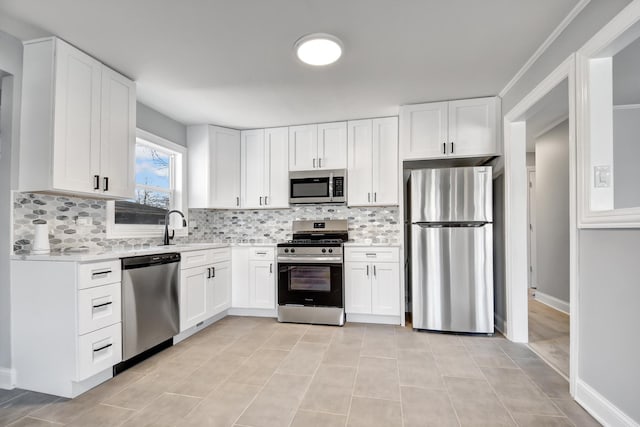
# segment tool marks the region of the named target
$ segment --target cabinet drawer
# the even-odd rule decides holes
[[[212,257],[211,250],[200,250],[196,251],[181,252],[181,270],[185,269],[201,266],[208,264],[212,262]]]
[[[121,261],[119,260],[113,260],[101,262],[83,264],[79,264],[77,272],[78,276],[78,289],[84,289],[109,284],[121,282]]]
[[[83,380],[113,366],[122,360],[121,322],[113,325],[90,333],[79,337],[78,338],[77,381]]]
[[[121,284],[117,283],[78,291],[78,333],[81,335],[112,325],[121,321]]]
[[[223,261],[227,261],[231,260],[231,252],[230,248],[223,248],[219,249],[215,249],[211,250],[211,262],[215,263]]]
[[[275,249],[272,247],[252,247],[249,251],[249,260],[273,260],[275,256]]]
[[[399,262],[399,248],[395,247],[347,247],[345,250],[345,261],[359,261],[382,262]]]

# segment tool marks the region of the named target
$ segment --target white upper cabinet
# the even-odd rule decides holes
[[[134,152],[136,121],[135,104],[136,100],[135,83],[61,40],[54,38],[47,38],[25,43],[24,47],[19,182],[19,189],[25,191],[48,191],[106,198],[133,198],[135,189],[134,174]]]
[[[276,128],[245,131],[241,131],[241,181],[242,189],[241,204],[242,208],[261,209],[288,208],[288,166],[287,162],[288,142],[288,128]]]
[[[500,154],[498,122],[500,117],[500,103],[498,97],[472,99],[402,106],[400,111],[401,129],[401,160],[457,157],[466,157],[496,155]]]
[[[296,171],[320,169],[343,169],[347,167],[347,122],[342,122],[317,124],[289,127],[289,171]]]
[[[396,116],[387,118],[360,120],[348,122],[348,205],[353,206],[385,206],[398,204],[398,120]]]
[[[241,157],[240,140],[240,132],[236,130],[208,125],[196,125],[187,128],[189,208],[208,208],[231,209],[240,207],[240,161]]]

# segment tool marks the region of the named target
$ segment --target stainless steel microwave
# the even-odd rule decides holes
[[[289,172],[289,201],[291,205],[302,204],[346,204],[346,169],[332,170],[299,171]]]

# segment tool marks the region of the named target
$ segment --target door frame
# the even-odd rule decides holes
[[[535,179],[536,170],[535,166],[527,166],[527,209],[528,237],[528,266],[532,267],[528,271],[528,287],[533,288],[537,283],[537,256],[536,251],[537,239],[535,235],[537,228],[535,217],[535,212],[532,211],[532,197],[535,201],[535,183],[532,187],[531,175],[533,174]],[[535,275],[536,278],[535,283],[532,279]],[[530,229],[532,224],[533,231]]]
[[[525,113],[560,83],[567,79],[569,95],[569,142],[570,246],[570,394],[575,397],[578,369],[578,348],[579,330],[578,308],[579,276],[577,213],[577,158],[576,135],[576,65],[575,54],[571,54],[530,92],[510,111],[504,117],[504,159],[505,181],[505,255],[505,271],[507,316],[505,330],[508,339],[515,342],[528,343],[528,284],[527,273],[528,269],[527,256],[527,185],[528,181],[526,163],[526,121],[520,119]]]

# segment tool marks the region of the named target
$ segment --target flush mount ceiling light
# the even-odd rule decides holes
[[[321,66],[328,65],[337,61],[342,56],[342,42],[336,37],[330,34],[318,33],[303,36],[294,43],[294,49],[298,58],[304,63],[315,66]]]

